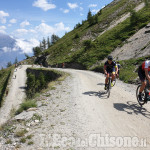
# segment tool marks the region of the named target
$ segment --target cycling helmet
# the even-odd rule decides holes
[[[108,60],[113,60],[113,57],[112,56],[108,56]]]

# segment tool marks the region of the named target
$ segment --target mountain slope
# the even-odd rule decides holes
[[[116,60],[126,60],[132,58],[136,58],[150,55],[150,22],[148,25],[140,30],[136,33],[130,38],[127,40],[125,44],[121,47],[116,48],[111,54]]]
[[[19,61],[23,60],[25,57],[21,50],[17,45],[16,47],[16,40],[10,37],[9,35],[3,34],[0,33],[0,68],[2,67],[6,67],[8,62],[10,62],[14,63],[14,62],[17,57],[18,61]]]
[[[13,48],[15,46],[16,40],[15,40],[9,36],[5,34],[0,33],[0,50],[2,50],[2,48],[7,47]]]
[[[150,9],[146,8],[144,8],[137,13],[139,17],[137,24],[132,24],[130,18],[127,19],[113,28],[104,33],[102,32],[104,31],[110,27],[110,25],[114,22],[114,18],[115,20],[120,19],[121,16],[126,14],[129,12],[142,2],[141,0],[132,0],[128,1],[124,0],[119,0],[121,1],[115,1],[110,4],[103,9],[102,10],[101,15],[100,13],[96,14],[98,15],[98,22],[95,24],[90,25],[88,21],[83,21],[81,25],[77,26],[74,30],[68,33],[63,37],[55,44],[47,50],[45,52],[46,55],[48,55],[47,60],[51,65],[59,63],[68,62],[78,63],[84,66],[88,69],[89,68],[95,64],[100,60],[102,60],[109,54],[119,46],[122,46],[126,40],[136,33],[141,28],[146,26],[150,21]],[[93,16],[94,17],[97,15]]]

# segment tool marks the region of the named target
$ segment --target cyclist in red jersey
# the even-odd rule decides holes
[[[146,60],[148,61],[144,61],[140,67],[139,66],[138,74],[141,81],[141,85],[142,84],[140,88],[139,95],[139,100],[142,100],[141,94],[144,89],[145,89],[146,83],[146,78],[149,82],[150,85],[150,74],[149,76],[150,68],[150,60]]]

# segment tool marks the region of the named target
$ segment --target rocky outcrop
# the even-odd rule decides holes
[[[35,63],[41,65],[45,67],[48,67],[48,64],[46,60],[46,56],[42,55],[42,56],[37,57],[35,61]]]
[[[146,56],[150,55],[150,22],[147,26],[141,29],[130,38],[126,41],[122,47],[119,47],[114,50],[111,54],[114,58],[114,59],[119,60],[126,60],[132,58],[136,58],[144,56]],[[106,60],[105,58],[104,62]]]

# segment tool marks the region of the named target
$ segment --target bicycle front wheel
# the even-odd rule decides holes
[[[139,85],[138,86],[136,90],[136,97],[139,104],[141,106],[145,104],[145,98],[146,96],[144,90],[141,95],[142,99],[143,100],[139,100],[139,89],[140,91],[141,84]]]
[[[111,83],[111,79],[109,77],[109,81],[107,89],[107,95],[108,93],[107,97],[108,99],[110,95]]]

